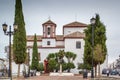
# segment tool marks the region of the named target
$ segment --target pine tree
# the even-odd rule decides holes
[[[26,59],[26,34],[25,25],[24,18],[22,10],[22,5],[21,0],[16,0],[15,11],[14,23],[18,25],[18,29],[16,33],[15,32],[13,39],[14,37],[13,42],[13,46],[14,60],[17,65],[18,63],[18,76],[19,78],[20,68],[20,64],[24,63]]]
[[[34,70],[38,70],[39,65],[38,67],[39,64],[38,53],[37,42],[36,33],[34,36],[34,42],[33,47],[32,58],[31,69]]]
[[[95,50],[95,46],[99,44],[101,45],[102,49],[102,55],[103,53],[102,60],[101,61],[96,60],[96,59],[93,60],[94,62],[95,69],[96,67],[99,63],[100,62],[101,65],[104,61],[105,61],[107,52],[106,43],[106,30],[105,26],[100,20],[100,18],[98,14],[96,14],[96,22],[94,26],[94,48]],[[90,25],[88,25],[88,27],[85,31],[85,37],[84,41],[85,39],[84,53],[84,64],[88,66],[89,66],[89,70],[92,63],[92,26]]]

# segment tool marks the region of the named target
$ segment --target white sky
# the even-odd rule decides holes
[[[109,63],[110,63],[116,60],[120,54],[120,36],[119,38],[120,32],[119,33],[120,27],[120,6],[120,0],[22,0],[24,17],[26,25],[26,30],[27,34],[32,35],[35,33],[38,35],[42,35],[42,23],[46,22],[47,21],[49,16],[50,16],[52,21],[54,21],[57,25],[57,34],[62,34],[62,29],[63,25],[67,24],[76,20],[83,23],[89,24],[91,22],[89,22],[91,17],[95,16],[95,13],[98,13],[100,16],[101,21],[106,25],[107,34],[107,47],[109,56]],[[8,36],[5,36],[2,29],[2,25],[5,21],[8,25],[12,25],[14,21],[15,0],[0,0],[0,26],[1,24],[0,31],[0,57],[3,55],[5,46],[8,45]],[[76,16],[78,17],[75,17]]]

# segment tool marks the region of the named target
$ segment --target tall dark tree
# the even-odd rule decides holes
[[[98,14],[96,14],[96,22],[94,26],[94,49],[95,51],[95,46],[99,44],[101,45],[102,49],[102,53],[100,54],[104,55],[102,57],[103,60],[100,61],[100,65],[101,64],[105,61],[107,52],[106,43],[106,28],[104,24],[100,21],[100,18]],[[90,66],[91,66],[92,62],[92,26],[90,25],[88,25],[88,27],[85,31],[85,37],[84,41],[85,39],[84,53],[84,64]],[[94,66],[96,69],[97,64],[98,66],[99,61],[95,59],[93,60],[94,62]]]
[[[32,59],[31,68],[32,70],[36,70],[37,69],[38,71],[39,64],[38,53],[37,42],[37,38],[35,33],[34,38],[34,42],[33,46]]]
[[[18,25],[18,29],[16,33],[14,34],[13,45],[14,60],[17,65],[18,63],[18,76],[19,78],[20,68],[20,64],[24,63],[26,59],[26,34],[25,25],[24,18],[22,10],[22,4],[21,0],[16,0],[15,11],[14,23]]]

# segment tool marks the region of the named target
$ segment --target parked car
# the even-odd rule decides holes
[[[112,75],[116,75],[119,74],[117,70],[111,70],[110,74]]]
[[[103,69],[102,72],[102,74],[106,74],[107,73],[107,69]]]

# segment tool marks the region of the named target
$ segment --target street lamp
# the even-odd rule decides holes
[[[95,18],[91,18],[90,21],[92,28],[92,65],[91,74],[91,78],[94,78],[94,72],[93,65],[94,67],[93,60],[94,48],[94,28],[95,22]]]
[[[30,55],[29,57],[30,53],[30,49],[28,47],[28,76],[29,78],[30,70],[30,63],[29,65],[30,59]]]
[[[13,25],[14,29],[14,31],[11,31],[11,26],[9,26],[9,31],[7,31],[7,27],[8,27],[6,23],[5,23],[3,24],[2,25],[4,33],[4,34],[9,36],[9,66],[8,77],[10,77],[11,79],[9,80],[12,80],[12,71],[11,65],[12,67],[11,62],[11,36],[17,31],[18,27],[16,24]]]

